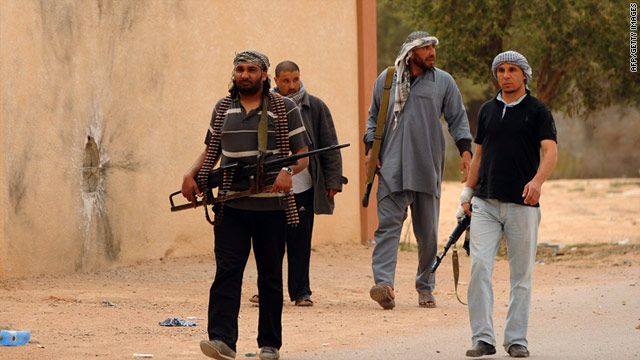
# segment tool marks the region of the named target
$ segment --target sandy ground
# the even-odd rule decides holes
[[[541,246],[534,276],[534,293],[529,332],[530,350],[534,359],[640,359],[640,179],[609,179],[605,180],[561,180],[548,182],[543,189],[543,216],[539,241],[559,248]],[[214,257],[208,256],[160,259],[97,273],[10,279],[0,281],[0,329],[31,330],[32,341],[23,347],[0,347],[0,359],[130,359],[136,354],[152,354],[154,359],[203,359],[198,342],[206,337],[206,312],[208,292],[215,269]],[[438,271],[438,285],[435,292],[438,304],[436,309],[419,309],[413,281],[418,258],[415,252],[401,250],[396,277],[396,309],[386,312],[369,298],[368,291],[373,282],[370,266],[372,246],[355,244],[326,244],[313,247],[311,273],[314,307],[300,309],[287,301],[284,306],[282,359],[464,359],[465,350],[471,345],[467,309],[456,300],[452,278],[450,253]],[[255,359],[258,309],[247,301],[256,290],[255,264],[251,259],[246,269],[237,359]],[[494,277],[495,305],[494,319],[498,343],[502,341],[508,294],[508,262],[498,257]],[[445,182],[440,227],[441,247],[454,227],[455,200],[460,190],[460,184]],[[161,327],[157,323],[169,317],[190,318],[201,325],[193,327]],[[461,298],[466,299],[469,258],[461,254]],[[500,345],[497,354],[489,358],[508,358]]]

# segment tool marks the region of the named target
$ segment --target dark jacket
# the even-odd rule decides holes
[[[347,183],[347,179],[342,176],[342,161],[340,150],[328,152],[320,155],[312,156],[309,162],[309,171],[313,180],[314,198],[314,214],[332,214],[335,205],[333,200],[329,201],[326,193],[327,189],[335,189],[342,192],[342,185]],[[310,94],[306,93],[300,103],[301,112],[304,125],[311,140],[309,150],[322,148],[338,144],[338,140],[330,111],[324,102],[320,99]]]

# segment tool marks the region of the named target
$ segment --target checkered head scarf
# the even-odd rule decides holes
[[[395,61],[396,82],[394,106],[393,108],[394,118],[393,130],[397,127],[398,119],[398,115],[402,110],[408,98],[410,90],[410,83],[408,63],[410,58],[413,54],[413,50],[430,45],[437,45],[439,42],[437,38],[424,31],[417,31],[410,34],[405,41],[400,50]]]
[[[491,69],[494,76],[497,80],[497,70],[500,65],[504,63],[508,63],[513,64],[519,66],[522,70],[526,78],[525,84],[532,80],[532,70],[526,58],[521,54],[515,51],[507,51],[497,55],[493,60]]]
[[[246,50],[236,54],[233,63],[235,68],[239,63],[250,63],[255,65],[259,67],[266,72],[270,65],[268,57],[256,50]]]

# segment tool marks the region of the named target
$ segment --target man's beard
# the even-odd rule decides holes
[[[413,64],[417,66],[424,72],[434,68],[434,65],[427,65],[426,62],[428,60],[435,60],[434,56],[433,58],[420,59],[416,57],[413,57],[415,58],[409,60],[413,63]]]
[[[246,84],[239,84],[239,82],[235,80],[233,81],[234,85],[240,94],[247,95],[254,95],[259,92],[262,88],[262,83],[261,81],[257,81],[254,83]]]

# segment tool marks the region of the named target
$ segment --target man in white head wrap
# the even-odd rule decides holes
[[[372,257],[372,266],[375,284],[370,291],[370,296],[384,308],[389,310],[395,306],[393,290],[398,247],[403,224],[410,206],[413,223],[413,229],[418,246],[418,267],[415,282],[418,295],[418,304],[422,307],[436,307],[433,293],[435,278],[430,272],[437,253],[438,220],[445,155],[445,140],[440,121],[442,113],[461,156],[460,171],[466,175],[471,159],[471,136],[467,117],[460,92],[453,78],[446,72],[435,67],[437,38],[423,31],[417,31],[409,35],[402,46],[395,62],[395,77],[391,90],[381,150],[377,202],[379,224],[374,236],[376,244]],[[386,74],[386,70],[380,74],[374,86],[366,132],[363,139],[368,153],[373,142]]]
[[[493,328],[492,312],[493,308],[492,272],[494,259],[503,233],[506,239],[508,252],[511,284],[509,304],[504,331],[504,348],[511,357],[529,357],[527,334],[532,288],[532,276],[537,247],[537,234],[540,218],[539,202],[542,184],[554,168],[557,156],[556,131],[553,118],[547,106],[536,98],[530,95],[526,85],[532,78],[531,68],[524,56],[514,51],[508,51],[495,56],[491,69],[501,89],[495,97],[483,104],[478,115],[478,130],[475,138],[476,152],[472,161],[467,183],[460,197],[461,204],[458,216],[462,216],[462,209],[471,217],[470,244],[471,266],[468,293],[468,305],[473,347],[465,353],[469,358],[495,354],[496,337]],[[473,197],[472,213],[469,206]]]
[[[495,57],[492,63],[492,73],[497,80],[497,74],[498,68],[501,64],[506,63],[514,64],[520,68],[525,76],[524,80],[525,84],[531,81],[532,75],[532,70],[526,58],[521,54],[515,51],[507,51],[500,54]]]

